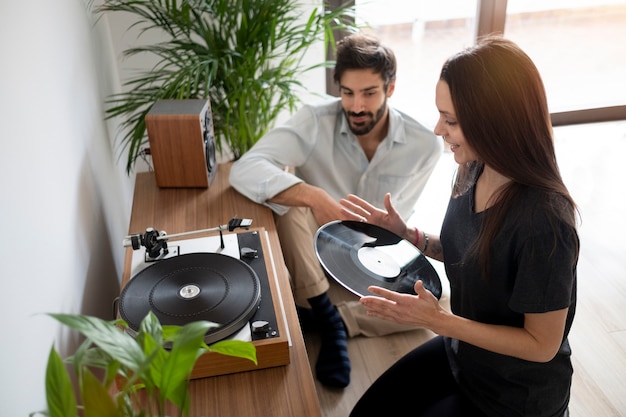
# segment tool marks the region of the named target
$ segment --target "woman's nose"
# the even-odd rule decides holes
[[[435,135],[442,136],[442,137],[446,136],[446,131],[443,124],[441,120],[439,120],[435,126],[435,127],[433,131]]]

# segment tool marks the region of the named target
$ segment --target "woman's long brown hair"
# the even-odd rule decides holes
[[[477,238],[474,249],[477,253],[480,267],[484,278],[489,276],[488,262],[490,249],[507,213],[520,197],[522,189],[527,186],[534,187],[543,191],[542,198],[549,202],[545,206],[566,224],[576,229],[576,206],[561,178],[555,154],[551,121],[544,87],[540,74],[531,59],[515,43],[500,37],[489,36],[482,39],[474,46],[459,53],[447,60],[442,69],[440,79],[446,82],[449,88],[457,119],[466,140],[479,157],[478,161],[459,166],[452,195],[462,194],[472,186],[476,178],[474,173],[485,164],[512,180],[495,198],[485,216],[480,234]],[[555,196],[561,196],[565,204],[553,204]]]

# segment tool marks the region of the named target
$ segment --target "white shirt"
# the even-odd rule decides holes
[[[387,137],[380,143],[371,161],[366,156],[355,135],[351,132],[341,107],[340,98],[314,105],[306,105],[289,119],[284,125],[277,127],[266,134],[231,167],[230,183],[238,191],[255,202],[266,205],[279,214],[283,214],[290,208],[266,201],[285,189],[302,182],[325,189],[337,201],[349,194],[355,194],[379,208],[384,208],[384,194],[391,193],[393,204],[405,220],[411,215],[413,208],[441,154],[442,144],[433,133],[412,118],[393,108],[389,108],[389,129]],[[294,174],[287,172],[284,167],[294,167]]]

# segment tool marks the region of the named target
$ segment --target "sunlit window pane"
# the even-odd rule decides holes
[[[515,41],[529,54],[539,68],[546,86],[550,108],[554,112],[626,104],[626,0],[508,0],[505,36]]]
[[[366,22],[370,28],[382,41],[394,49],[398,62],[398,69],[395,93],[390,101],[395,107],[409,114],[431,128],[435,125],[438,115],[434,100],[435,87],[443,63],[449,56],[474,43],[477,1],[473,0],[442,0],[435,2],[419,0],[356,0],[357,19],[362,23]]]

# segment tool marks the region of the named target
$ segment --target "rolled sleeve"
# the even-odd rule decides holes
[[[246,158],[243,158],[233,163],[230,174],[229,179],[231,186],[243,195],[253,201],[257,203],[266,205],[278,214],[284,214],[289,208],[282,205],[271,203],[267,201],[279,193],[292,186],[302,182],[302,180],[286,171],[263,159]]]

